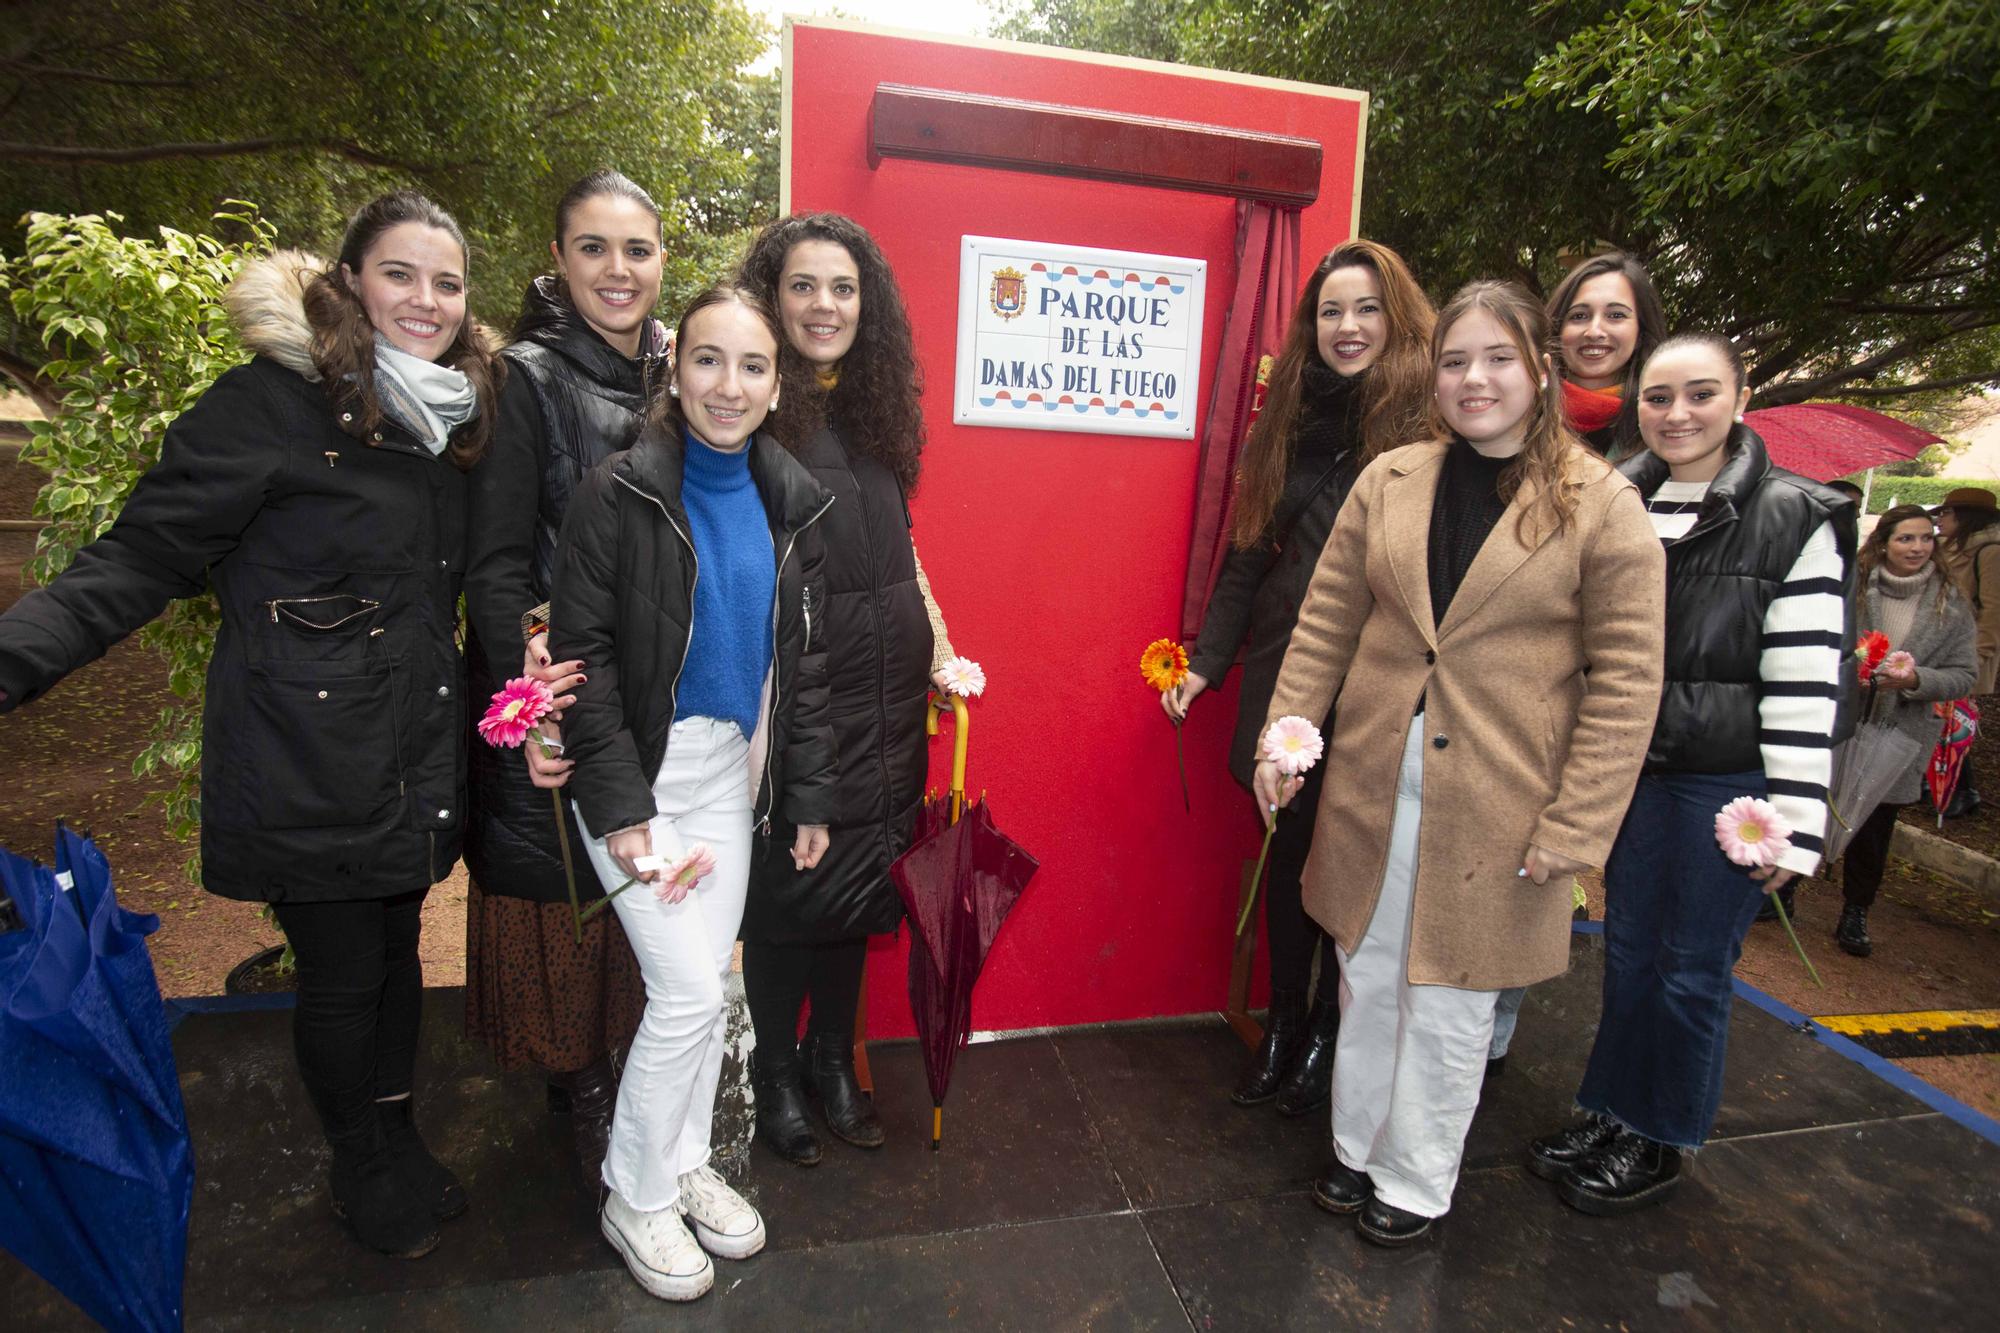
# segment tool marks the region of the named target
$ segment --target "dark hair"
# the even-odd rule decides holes
[[[757,292],[737,284],[724,282],[711,286],[694,299],[682,313],[675,332],[675,349],[685,349],[688,325],[698,312],[714,306],[733,302],[744,306],[758,317],[772,337],[775,349],[781,354],[784,346],[784,337],[777,318],[769,303]],[[656,395],[649,424],[679,435],[687,425],[677,394],[663,390]],[[781,395],[788,396],[792,390],[790,383],[780,382]],[[767,416],[766,423],[760,423],[759,431],[769,428],[771,419]],[[679,357],[675,357],[675,371],[677,375]]]
[[[1729,367],[1734,387],[1732,391],[1739,394],[1747,381],[1747,366],[1741,354],[1730,340],[1718,333],[1702,330],[1691,330],[1676,333],[1655,345],[1646,358],[1647,363],[1665,353],[1686,348],[1697,348],[1711,352],[1721,358]]]
[[[1246,442],[1239,465],[1231,537],[1233,545],[1245,549],[1260,540],[1279,503],[1302,408],[1302,382],[1307,361],[1321,364],[1317,336],[1319,293],[1328,275],[1341,268],[1358,267],[1371,271],[1379,281],[1390,342],[1367,372],[1358,463],[1364,465],[1386,449],[1423,439],[1431,373],[1429,346],[1435,316],[1429,301],[1397,252],[1370,240],[1354,239],[1331,249],[1309,276],[1295,306],[1287,334],[1270,373],[1264,404]]]
[[[573,183],[555,205],[553,238],[558,246],[562,245],[567,234],[571,218],[576,209],[589,200],[606,196],[628,200],[638,205],[653,217],[657,230],[662,218],[661,208],[644,189],[622,173],[607,167],[590,172]]]
[[[1885,560],[1888,543],[1896,527],[1905,522],[1921,520],[1928,524],[1934,523],[1930,512],[1921,505],[1905,504],[1893,507],[1879,517],[1875,527],[1863,541],[1856,558],[1855,601],[1858,624],[1866,610],[1866,594],[1872,580],[1872,574]],[[1951,582],[1933,554],[1926,568],[1936,576],[1937,586],[1934,611],[1942,617],[1951,591]]]
[[[445,231],[469,260],[469,250],[462,230],[450,214],[426,196],[411,190],[399,190],[370,201],[350,218],[335,265],[311,278],[304,291],[305,315],[313,331],[312,358],[331,402],[353,414],[343,427],[358,438],[368,439],[379,427],[382,415],[375,387],[375,330],[359,297],[349,287],[342,272],[359,275],[367,255],[384,232],[408,222]],[[468,470],[481,456],[491,436],[501,369],[469,309],[453,340],[436,360],[466,376],[477,394],[478,412],[465,429],[453,435],[446,452],[460,470]]]
[[[1642,367],[1667,332],[1667,322],[1659,295],[1642,263],[1627,252],[1614,250],[1580,262],[1562,279],[1547,303],[1548,320],[1555,335],[1553,346],[1558,366],[1568,371],[1560,353],[1560,332],[1581,287],[1595,277],[1616,273],[1627,278],[1634,295],[1638,332],[1631,358],[1624,367],[1622,394],[1624,402],[1613,424],[1613,449],[1623,452],[1638,440],[1635,397]]]
[[[1516,345],[1529,372],[1545,380],[1524,423],[1524,442],[1520,453],[1503,469],[1499,481],[1500,496],[1509,503],[1524,490],[1531,496],[1516,522],[1516,536],[1526,545],[1531,545],[1529,534],[1546,524],[1555,536],[1565,532],[1579,503],[1578,491],[1591,479],[1592,470],[1609,467],[1569,427],[1563,408],[1561,387],[1551,365],[1549,320],[1545,309],[1522,285],[1512,281],[1478,280],[1464,285],[1438,315],[1431,347],[1433,367],[1441,358],[1444,342],[1456,323],[1476,312],[1483,312],[1499,323]],[[1437,438],[1450,439],[1452,434],[1433,394],[1429,401],[1432,429]]]
[[[1864,494],[1863,488],[1845,479],[1837,479],[1825,483],[1829,488],[1849,494],[1854,499],[1858,501],[1863,498]]]
[[[825,420],[836,425],[851,452],[877,459],[892,470],[906,493],[916,489],[925,434],[920,401],[922,386],[905,304],[888,262],[868,232],[852,219],[837,213],[798,214],[767,224],[753,240],[737,271],[736,283],[760,294],[775,310],[781,303],[779,290],[787,255],[801,242],[819,240],[841,245],[856,262],[860,284],[861,317],[854,344],[840,364],[838,380],[830,390],[821,386],[816,368],[780,335],[780,367],[788,409],[773,432],[791,450],[802,448]]]
[[[2000,523],[2000,510],[1979,507],[1957,506],[1940,506],[1951,509],[1957,525],[1952,537],[1942,539],[1955,553],[1962,551],[1967,540],[1976,533]]]

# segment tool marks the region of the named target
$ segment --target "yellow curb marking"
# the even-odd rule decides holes
[[[2000,1028],[2000,1009],[1971,1009],[1818,1016],[1812,1020],[1832,1031],[1848,1036],[1933,1031],[1955,1028]]]

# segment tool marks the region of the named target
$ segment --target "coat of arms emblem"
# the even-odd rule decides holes
[[[989,299],[991,309],[1003,319],[1010,320],[1021,315],[1025,308],[1025,275],[1009,266],[997,270],[992,277]]]

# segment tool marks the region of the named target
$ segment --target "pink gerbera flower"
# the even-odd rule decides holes
[[[533,730],[553,708],[554,698],[547,685],[531,677],[520,677],[507,682],[504,688],[493,695],[489,708],[477,725],[478,734],[490,745],[507,748],[519,748]]]
[[[681,857],[666,864],[663,878],[655,888],[656,896],[662,900],[678,901],[695,888],[702,879],[715,872],[717,865],[716,857],[706,843],[696,843]]]
[[[944,687],[949,693],[963,697],[974,697],[982,694],[986,686],[986,676],[979,664],[961,656],[955,656],[941,666],[940,673],[944,678]]]
[[[1773,865],[1782,853],[1790,849],[1790,826],[1768,801],[1746,795],[1730,802],[1716,815],[1715,828],[1718,844],[1732,863],[1746,867],[1763,867]]]
[[[1262,757],[1274,763],[1287,776],[1299,776],[1314,766],[1323,755],[1324,745],[1318,728],[1303,717],[1292,715],[1278,718],[1268,728],[1262,740]]]

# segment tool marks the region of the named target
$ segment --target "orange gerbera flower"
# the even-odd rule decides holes
[[[1145,682],[1162,693],[1182,684],[1189,673],[1187,651],[1177,642],[1163,638],[1150,643],[1142,654],[1140,668]]]

